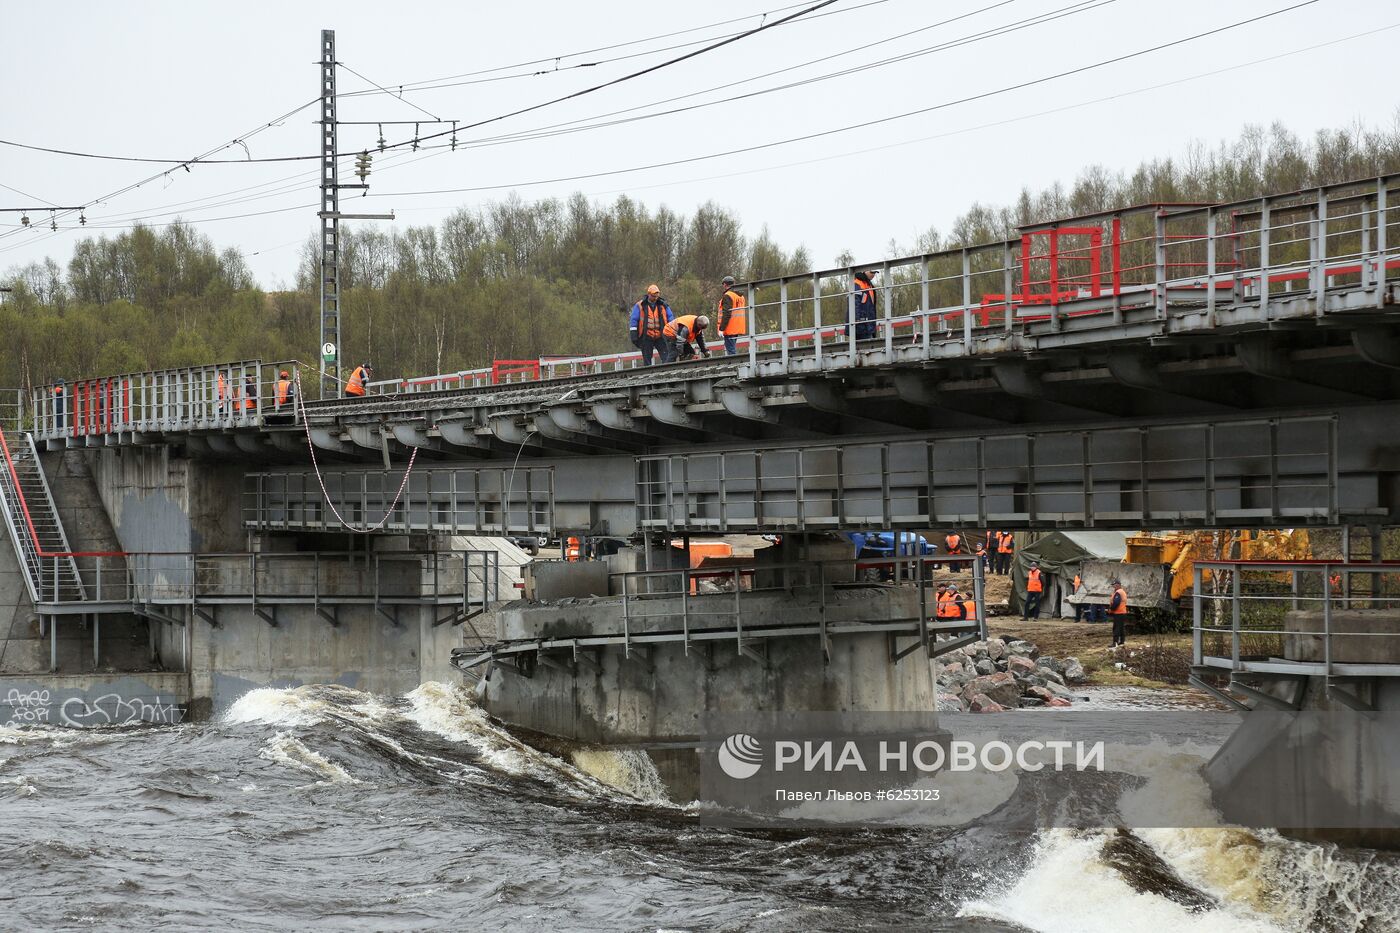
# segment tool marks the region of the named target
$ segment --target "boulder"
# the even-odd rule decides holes
[[[966,706],[963,700],[957,695],[950,693],[940,693],[938,696],[937,707],[939,712],[966,712]]]
[[[1064,661],[1064,665],[1062,673],[1065,681],[1068,683],[1082,683],[1087,679],[1087,675],[1080,661],[1075,657],[1067,657]]]
[[[987,656],[994,661],[998,661],[1004,658],[1006,653],[1005,644],[1001,639],[990,639],[986,642],[987,650]]]
[[[970,702],[975,695],[982,694],[1005,707],[1013,707],[1017,705],[1021,690],[1013,675],[1006,672],[998,672],[993,674],[980,676],[968,682],[963,688],[962,696]]]
[[[997,673],[998,669],[996,664],[990,658],[984,658],[976,662],[975,668],[978,675],[989,675]]]
[[[1040,668],[1037,673],[1039,678],[1046,682],[1052,682],[1060,685],[1064,685],[1064,679],[1061,674],[1047,668]]]
[[[1064,662],[1059,659],[1052,656],[1041,656],[1036,661],[1038,666],[1049,669],[1057,674],[1063,674],[1064,666]]]
[[[1067,700],[1072,699],[1073,695],[1069,689],[1064,685],[1048,681],[1043,686],[1053,695]]]
[[[1026,657],[1018,655],[1013,655],[1007,659],[1007,671],[1018,677],[1028,676],[1036,674],[1038,670],[1037,665],[1030,659]]]
[[[1061,697],[1055,697],[1045,703],[1049,707],[1068,707],[1072,706],[1071,700]]]
[[[952,676],[962,672],[965,669],[963,664],[958,661],[952,661],[942,665],[940,672],[941,675]]]
[[[1029,641],[1021,640],[1014,640],[1006,644],[1006,649],[1009,654],[1036,659],[1039,655],[1039,651],[1038,647]]]
[[[1006,707],[994,701],[986,695],[980,693],[974,695],[969,702],[968,707],[971,712],[978,713],[997,712],[1006,711]]]
[[[1021,708],[1034,708],[1046,706],[1047,702],[1036,697],[1023,696],[1020,701]]]
[[[1027,699],[1035,699],[1041,704],[1047,703],[1056,697],[1048,688],[1037,686],[1033,686],[1026,689],[1023,694],[1023,702]]]

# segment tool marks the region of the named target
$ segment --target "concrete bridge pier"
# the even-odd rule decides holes
[[[593,746],[642,748],[650,756],[674,800],[691,800],[699,791],[699,756],[708,713],[935,711],[937,691],[930,651],[920,643],[920,598],[915,585],[856,584],[848,542],[817,536],[791,536],[730,578],[707,576],[705,570],[629,574],[625,598],[614,574],[613,595],[588,595],[602,592],[597,564],[549,563],[525,588],[535,597],[505,606],[496,614],[496,648],[463,663],[488,666],[479,687],[482,706],[498,719],[539,738],[546,747]],[[797,555],[805,561],[793,567],[785,559]]]

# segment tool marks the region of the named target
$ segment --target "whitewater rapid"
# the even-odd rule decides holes
[[[520,741],[481,710],[464,687],[428,682],[403,697],[379,697],[336,686],[252,690],[211,724],[95,730],[9,729],[0,734],[0,848],[11,855],[0,866],[0,885],[21,929],[355,928],[414,929],[471,923],[485,928],[810,930],[882,926],[935,930],[1026,930],[1061,933],[1179,930],[1189,933],[1327,930],[1348,933],[1400,930],[1400,861],[1389,855],[1296,842],[1274,833],[1233,828],[1054,830],[1025,834],[931,828],[784,832],[724,830],[701,825],[697,805],[669,803],[650,759],[638,752],[579,748],[566,761]],[[1147,813],[1164,799],[1209,801],[1198,766],[1210,752],[1188,747],[1167,753],[1147,749],[1131,769],[1147,779],[1122,792],[1121,811]]]

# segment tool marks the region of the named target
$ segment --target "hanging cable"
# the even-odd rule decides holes
[[[415,464],[419,448],[414,447],[396,495],[385,511],[384,515],[378,523],[366,528],[358,528],[346,521],[339,511],[329,495],[320,469],[306,416],[300,376],[300,367],[294,367],[294,378],[297,404],[315,474],[325,502],[334,516],[345,529],[355,534],[369,534],[381,530],[388,522],[403,495]]]

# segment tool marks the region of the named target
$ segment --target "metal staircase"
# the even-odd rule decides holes
[[[20,434],[11,447],[10,438],[0,434],[4,463],[0,465],[0,509],[23,570],[30,596],[36,605],[64,602],[83,602],[87,599],[86,589],[70,547],[31,434]]]

